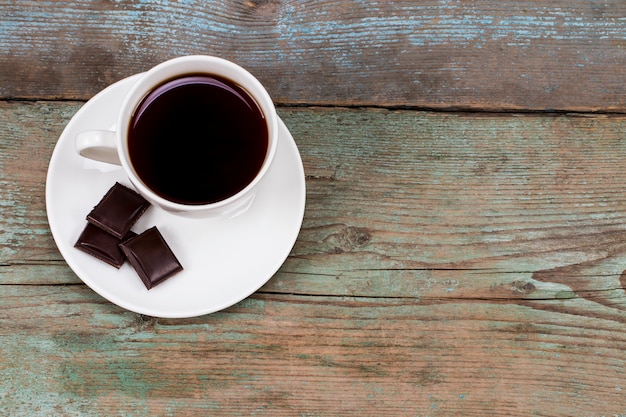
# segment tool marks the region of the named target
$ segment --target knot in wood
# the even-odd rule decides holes
[[[366,246],[370,240],[370,235],[366,229],[353,227],[348,227],[346,230],[346,240],[349,246],[353,248],[357,248]]]
[[[244,5],[250,10],[254,11],[255,14],[270,15],[275,13],[279,9],[281,4],[281,0],[245,0]]]
[[[535,285],[529,282],[521,281],[515,281],[511,283],[511,287],[514,292],[516,292],[524,294],[528,294],[532,292],[536,289]]]

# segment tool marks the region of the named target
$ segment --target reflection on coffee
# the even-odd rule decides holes
[[[146,186],[165,199],[177,203],[197,205],[217,202],[225,199],[244,189],[255,177],[260,170],[268,151],[268,129],[265,118],[256,101],[241,87],[229,80],[208,74],[189,74],[166,82],[152,90],[137,107],[132,117],[128,133],[128,149],[131,162],[136,173]]]

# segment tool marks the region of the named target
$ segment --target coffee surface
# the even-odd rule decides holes
[[[254,99],[241,87],[227,79],[205,74],[189,74],[166,82],[156,88],[144,98],[133,114],[128,132],[128,147],[131,163],[136,173],[146,186],[165,199],[178,203],[196,205],[217,202],[232,196],[244,188],[255,178],[265,159],[268,147],[268,129],[263,113]]]

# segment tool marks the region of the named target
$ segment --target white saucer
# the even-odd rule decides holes
[[[116,181],[131,187],[121,168],[84,159],[75,152],[74,143],[75,135],[84,130],[109,129],[114,125],[117,111],[127,90],[133,82],[134,76],[113,84],[95,96],[78,111],[63,131],[53,152],[48,170],[46,188],[46,206],[51,231],[62,256],[82,281],[100,295],[121,307],[137,313],[158,317],[177,318],[199,316],[226,308],[249,296],[267,282],[281,266],[289,254],[297,238],[303,219],[305,204],[305,179],[301,158],[293,138],[284,123],[280,121],[279,144],[272,167],[260,184],[254,200],[247,211],[232,218],[189,219],[176,216],[154,206],[149,208],[132,229],[138,233],[156,224],[185,269],[158,286],[148,291],[130,265],[126,263],[118,270],[74,248],[75,243],[86,223],[85,216]]]

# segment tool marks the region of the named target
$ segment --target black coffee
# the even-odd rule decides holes
[[[128,132],[128,148],[131,162],[139,178],[158,195],[173,202],[196,205],[216,202],[232,196],[247,186],[258,173],[265,159],[268,147],[268,129],[264,115],[255,100],[241,87],[227,79],[205,74],[190,74],[166,82],[156,88],[144,98],[133,114]]]

